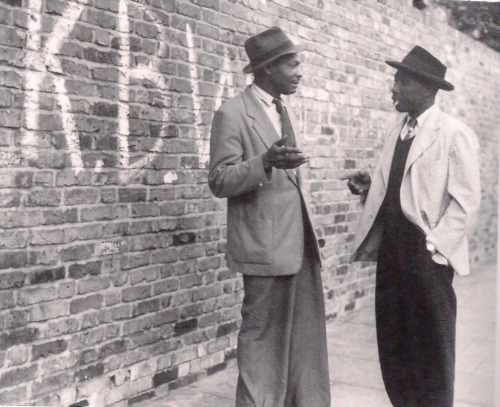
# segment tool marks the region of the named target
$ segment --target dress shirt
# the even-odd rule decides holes
[[[417,122],[413,130],[413,133],[407,138],[411,138],[416,136],[421,128],[422,128],[424,123],[432,110],[433,109],[435,108],[435,104],[428,108],[428,109],[418,116],[416,120]],[[401,131],[400,136],[403,141],[406,137],[409,129],[408,123],[411,117],[407,114],[405,123]]]
[[[259,87],[255,83],[251,85],[251,89],[253,93],[257,98],[263,107],[266,113],[271,121],[279,136],[281,139],[282,130],[281,119],[280,115],[276,109],[276,105],[272,102],[274,97]],[[282,101],[285,106],[286,106],[283,100]]]

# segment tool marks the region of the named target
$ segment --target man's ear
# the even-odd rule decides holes
[[[426,86],[426,91],[425,93],[427,97],[434,97],[437,93],[439,89],[434,85],[428,84],[430,85]]]
[[[273,64],[270,64],[266,65],[266,66],[262,68],[264,72],[268,75],[271,75],[274,69],[274,68]]]

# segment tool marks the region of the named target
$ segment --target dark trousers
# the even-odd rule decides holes
[[[237,357],[239,372],[236,396],[236,407],[330,407],[330,389],[328,367],[324,302],[320,271],[316,263],[312,258],[310,248],[306,244],[306,251],[301,269],[297,275],[275,277],[243,276],[245,294],[242,309],[242,323],[238,339]]]
[[[454,272],[451,267],[437,264],[432,259],[430,254],[425,248],[425,236],[416,227],[403,225],[404,236],[398,231],[399,240],[394,240],[390,233],[385,234],[381,247],[377,266],[376,289],[376,320],[379,355],[383,379],[389,397],[394,407],[453,407],[454,390],[455,342],[456,318],[456,298],[452,284]]]

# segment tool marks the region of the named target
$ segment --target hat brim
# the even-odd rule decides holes
[[[285,55],[297,53],[304,51],[305,47],[303,44],[295,44],[285,49],[280,51],[263,61],[262,61],[255,65],[249,64],[243,68],[243,72],[248,74],[253,72],[261,68],[275,60],[280,57]]]
[[[399,70],[403,70],[411,73],[418,77],[419,77],[434,84],[439,88],[446,91],[452,91],[456,87],[449,82],[436,76],[424,73],[418,71],[413,69],[412,67],[408,66],[396,61],[385,61],[388,65],[394,68]]]

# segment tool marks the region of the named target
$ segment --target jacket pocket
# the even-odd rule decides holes
[[[227,251],[231,258],[239,262],[255,264],[270,264],[272,260],[272,219],[249,217],[236,217],[232,219],[232,224],[228,224],[227,245]]]

